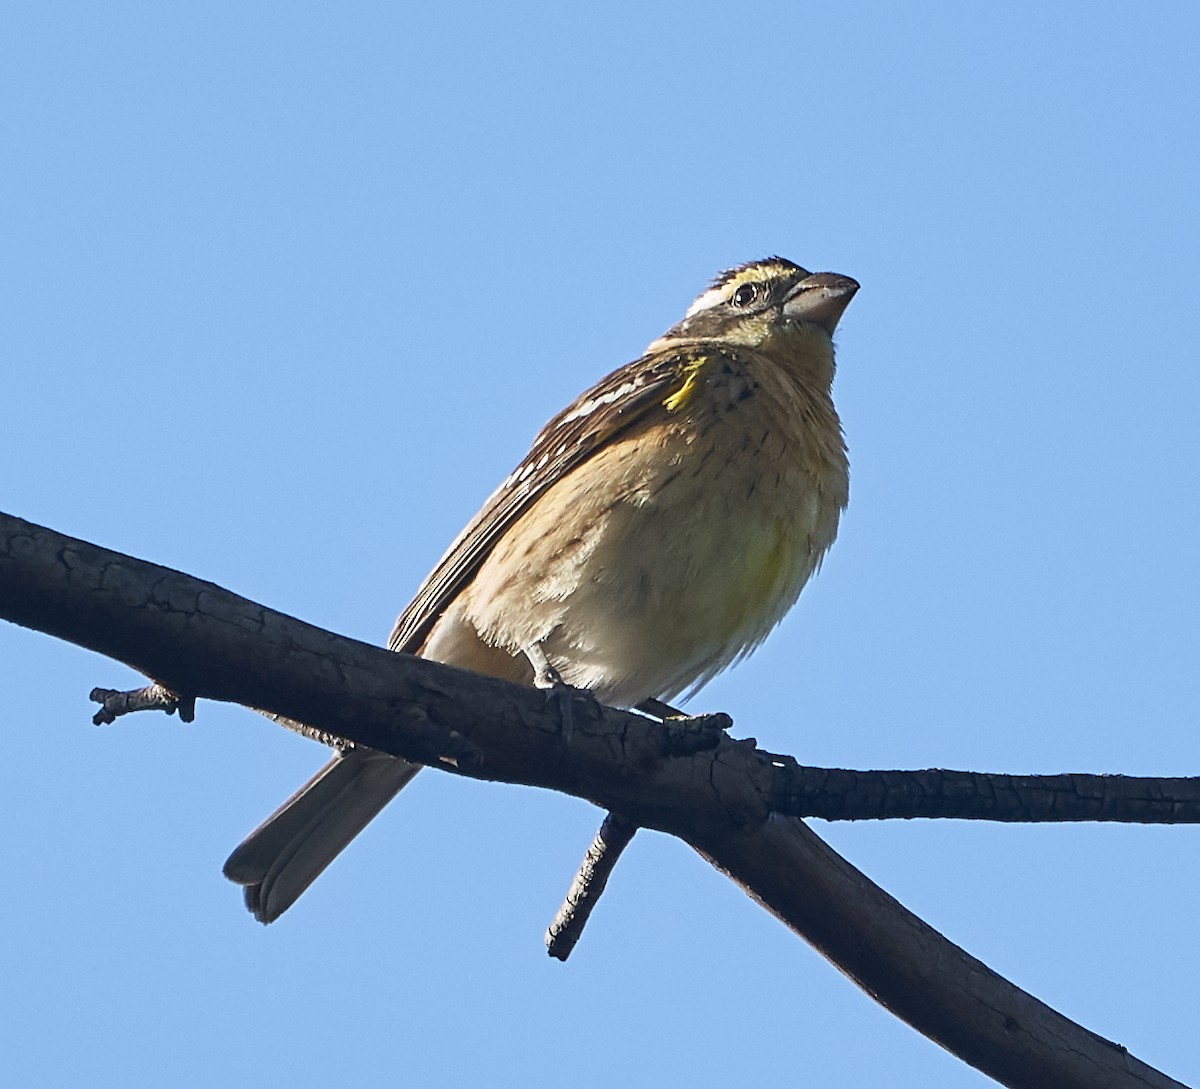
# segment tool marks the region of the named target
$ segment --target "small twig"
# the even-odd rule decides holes
[[[637,826],[613,813],[609,813],[588,850],[565,898],[546,932],[547,954],[565,962],[578,941],[617,861],[637,830]]]
[[[156,682],[142,688],[124,691],[99,688],[94,688],[89,695],[91,701],[101,704],[101,708],[93,717],[93,724],[98,725],[112,724],[118,717],[131,713],[148,710],[161,710],[169,715],[177,712],[182,722],[193,722],[195,715],[195,697],[181,695]]]
[[[547,950],[550,956],[565,962],[578,941],[621,855],[635,834],[637,826],[610,811],[589,848],[564,899],[546,932]],[[674,727],[669,736],[669,755],[676,756],[699,752],[715,747],[732,725],[732,719],[722,713],[690,717],[663,701],[649,698],[636,706],[638,711],[660,719],[666,724]]]

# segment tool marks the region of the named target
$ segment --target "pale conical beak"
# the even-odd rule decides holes
[[[849,277],[833,273],[824,272],[809,275],[795,286],[784,300],[783,314],[793,320],[813,323],[823,328],[832,335],[843,313],[860,286],[856,281]]]

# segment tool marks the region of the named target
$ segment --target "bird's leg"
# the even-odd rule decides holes
[[[573,730],[573,702],[576,698],[595,699],[590,691],[571,686],[564,681],[556,668],[549,662],[541,643],[534,643],[522,649],[534,672],[533,684],[546,692],[547,702],[558,706],[562,734],[565,741],[570,741]]]
[[[540,642],[535,642],[524,648],[524,653],[534,670],[534,685],[540,689],[551,690],[560,687],[565,687],[565,683],[555,667],[551,665]]]

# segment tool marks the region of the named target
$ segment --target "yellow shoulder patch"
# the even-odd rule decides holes
[[[699,390],[702,380],[701,373],[712,357],[701,354],[687,360],[680,369],[681,384],[661,402],[669,413],[679,411],[686,408]]]

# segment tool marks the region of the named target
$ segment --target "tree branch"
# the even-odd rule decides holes
[[[772,806],[774,811],[794,816],[839,820],[907,818],[953,818],[1021,823],[1095,821],[1173,824],[1200,823],[1200,777],[1161,778],[1071,773],[1048,775],[1013,775],[930,769],[915,771],[860,771],[801,766],[789,757],[780,757],[782,780]]]
[[[557,717],[539,692],[336,636],[265,608],[213,585],[0,515],[0,615],[125,662],[176,693],[241,703],[311,724],[320,737],[340,737],[463,775],[556,789],[594,802],[634,823],[672,833],[695,847],[889,1009],[966,1061],[1010,1087],[1110,1087],[1180,1085],[1013,987],[923,923],[837,855],[794,817],[772,815],[772,801],[797,795],[790,763],[713,729],[676,729],[627,712],[580,704],[569,748],[559,734]],[[459,762],[455,732],[466,738],[477,758]]]
[[[1134,1058],[1125,1048],[1088,1031],[999,976],[929,926],[868,879],[795,818],[772,816],[760,827],[746,831],[729,830],[693,841],[693,846],[889,1010],[950,1051],[1004,1085],[1034,1089],[1112,1089],[1129,1086],[1176,1086],[1180,1084]]]

